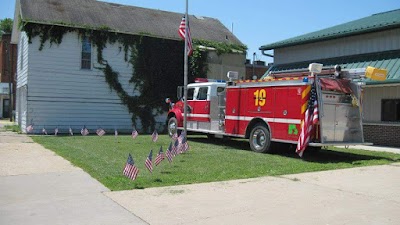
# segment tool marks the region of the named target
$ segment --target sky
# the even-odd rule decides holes
[[[222,22],[240,41],[248,47],[247,58],[251,60],[260,60],[268,62],[272,62],[273,58],[262,55],[259,47],[263,45],[272,43],[307,33],[316,31],[369,16],[373,14],[398,9],[400,9],[400,0],[337,0],[333,1],[313,0],[304,0],[300,1],[290,0],[281,0],[277,1],[265,0],[252,0],[248,1],[236,0],[189,0],[189,14],[216,18]],[[181,13],[185,13],[185,0],[103,0],[103,1],[148,8]],[[0,19],[9,18],[13,18],[14,14],[15,0],[0,0]]]

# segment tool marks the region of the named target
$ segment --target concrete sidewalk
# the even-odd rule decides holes
[[[0,132],[0,224],[20,225],[35,224],[39,225],[48,224],[54,225],[69,224],[73,225],[84,224],[120,225],[125,224],[148,224],[125,209],[102,193],[110,191],[79,168],[72,165],[63,158],[35,143],[25,135],[19,135],[9,132]]]
[[[63,158],[35,143],[27,135],[19,135],[9,132],[0,132],[0,224],[119,224],[247,224],[362,224],[400,224],[400,163],[388,165],[356,168],[281,176],[219,182],[125,191],[111,192],[101,184],[79,168],[75,167]]]
[[[109,192],[105,194],[151,224],[197,224],[201,225],[208,224],[286,224],[290,225],[297,224],[328,224],[332,225],[339,224],[391,224],[396,225],[400,224],[400,164],[389,165],[300,174],[277,177],[265,177],[261,178],[179,186],[115,192]]]

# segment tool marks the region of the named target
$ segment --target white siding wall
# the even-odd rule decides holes
[[[28,39],[25,32],[22,32],[19,36],[18,46],[17,71],[17,76],[16,107],[16,120],[20,126],[23,131],[25,130],[27,121],[27,115],[26,108],[27,110],[26,92],[26,88],[28,80],[28,58],[29,56],[28,51],[29,47],[28,43]]]
[[[375,86],[377,87],[371,86],[373,87],[369,86],[364,87],[363,114],[364,118],[363,119],[364,122],[377,122],[377,123],[381,122],[381,100],[384,99],[396,99],[400,98],[400,85],[395,85],[397,86]]]
[[[317,59],[322,59],[361,54],[400,49],[400,29],[393,29],[380,32],[371,33],[346,37],[338,39],[307,44],[277,49],[274,50],[274,64],[282,64],[312,60]]]
[[[29,64],[28,87],[28,120],[32,120],[38,132],[44,127],[52,131],[57,125],[61,132],[67,132],[68,127],[72,127],[76,133],[85,125],[92,131],[100,127],[111,130],[115,128],[130,130],[132,126],[131,121],[131,117],[126,106],[122,105],[120,99],[115,92],[110,90],[105,80],[103,72],[95,68],[88,70],[81,69],[81,41],[76,33],[69,33],[64,36],[61,45],[54,45],[50,46],[48,41],[42,51],[38,51],[39,45],[39,38],[34,38],[29,46]],[[128,82],[132,75],[132,68],[124,59],[124,52],[119,44],[115,44],[104,49],[103,54],[104,59],[108,61],[115,71],[120,72],[119,80],[127,92],[133,95],[133,85]],[[92,63],[97,61],[97,56],[96,49],[92,47]],[[100,66],[95,62],[95,67]]]

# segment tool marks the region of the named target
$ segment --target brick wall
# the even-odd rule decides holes
[[[12,91],[13,89],[13,110],[15,110],[16,96],[16,81],[15,75],[16,77],[17,59],[17,45],[15,44],[10,44],[11,38],[11,34],[3,34],[0,41],[0,81],[4,83],[8,83],[10,82],[10,78],[8,73],[10,72],[11,76],[11,81],[13,86]],[[8,46],[10,51],[10,61],[11,65],[7,66],[6,48],[6,46]],[[10,71],[7,70],[9,69]]]
[[[261,75],[262,77],[268,69],[268,66],[256,65],[254,65],[254,74],[257,75],[258,80],[260,77],[261,79]],[[246,64],[246,74],[244,78],[244,79],[248,79],[251,80],[253,75],[253,65],[251,64]]]
[[[400,147],[400,126],[386,125],[382,124],[376,125],[368,125],[364,124],[363,126],[364,138],[365,142],[371,142],[375,145],[378,145],[394,147]]]

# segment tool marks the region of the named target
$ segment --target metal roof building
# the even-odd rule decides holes
[[[364,131],[365,139],[376,144],[394,146],[400,146],[400,141],[397,137],[400,130],[400,9],[374,14],[370,16],[342,24],[273,43],[267,44],[260,47],[260,50],[264,53],[269,50],[274,50],[274,65],[270,71],[281,71],[295,69],[306,69],[309,63],[314,62],[321,63],[327,66],[341,65],[342,68],[350,69],[370,66],[387,69],[388,73],[387,80],[383,81],[379,81],[367,80],[364,90],[364,106],[363,111]]]

